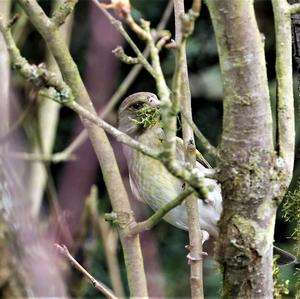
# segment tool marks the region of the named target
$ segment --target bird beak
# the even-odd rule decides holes
[[[156,107],[160,105],[160,101],[157,97],[153,95],[154,96],[152,96],[148,99],[150,104],[152,105],[150,106]]]

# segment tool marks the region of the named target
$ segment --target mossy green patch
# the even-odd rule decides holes
[[[144,106],[146,107],[141,108],[137,113],[136,119],[132,119],[133,121],[139,125],[143,126],[145,128],[151,128],[155,126],[158,122],[160,119],[160,112],[158,107]]]

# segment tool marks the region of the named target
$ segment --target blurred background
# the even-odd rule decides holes
[[[25,263],[25,269],[30,269],[30,283],[34,290],[39,289],[40,294],[68,294],[79,298],[102,297],[78,272],[67,263],[57,259],[51,249],[54,243],[65,243],[70,251],[91,274],[121,295],[128,295],[123,256],[116,234],[115,228],[103,221],[103,214],[112,210],[96,157],[89,141],[78,137],[83,129],[78,117],[67,108],[61,108],[55,103],[37,96],[37,90],[12,70],[10,89],[10,126],[5,138],[1,138],[1,144],[9,146],[10,150],[5,163],[6,179],[20,182],[18,188],[8,182],[7,196],[15,199],[13,220],[16,224],[18,233],[14,237],[25,250],[19,256]],[[133,67],[121,63],[111,52],[119,45],[124,46],[126,54],[132,54],[131,50],[97,7],[90,0],[80,0],[74,12],[62,29],[63,33],[96,109],[102,113],[114,94],[122,86],[124,93],[119,102],[129,94],[139,91],[156,92],[155,83],[146,71],[135,68],[135,79],[123,89],[124,83]],[[222,85],[218,61],[218,55],[212,25],[204,4],[194,32],[188,42],[187,51],[194,121],[215,147],[221,138],[222,124]],[[187,233],[162,222],[152,230],[141,234],[141,239],[150,297],[189,297],[189,268],[186,257]],[[13,27],[14,37],[24,56],[33,64],[44,62],[55,71],[55,65],[42,39],[29,22],[20,8],[12,1],[12,12],[20,17]],[[272,9],[271,1],[255,1],[256,14],[260,30],[265,36],[266,57],[273,110],[275,106],[275,51]],[[153,28],[157,27],[164,13],[164,28],[174,33],[174,19],[167,0],[131,0],[133,18],[150,20]],[[209,242],[205,249],[209,255],[204,260],[204,282],[206,298],[218,298],[220,290],[220,273],[213,259],[213,242]],[[282,248],[293,252],[293,224],[284,222],[279,209],[274,242]],[[161,53],[162,66],[169,84],[174,70],[174,52],[170,49],[163,49]],[[295,265],[280,267],[280,279],[290,279],[290,297],[295,291]],[[128,188],[127,171],[121,145],[110,137],[125,182]],[[138,220],[142,220],[153,213],[150,209],[133,198],[128,187],[132,205]],[[105,113],[105,119],[116,127],[118,102],[114,107]],[[43,0],[38,2],[49,15],[60,0]],[[295,184],[300,173],[299,152],[297,152],[295,163],[295,174],[291,189],[295,188]],[[295,114],[299,115],[298,79],[295,77]],[[54,288],[40,284],[42,276],[53,282]],[[140,49],[146,46],[130,32]],[[214,167],[216,162],[206,156]],[[0,292],[4,293],[3,284],[0,283]],[[187,9],[192,1],[185,1]],[[35,254],[37,246],[42,254]],[[297,134],[297,150],[300,141]],[[206,154],[199,143],[198,148]],[[300,125],[297,120],[297,133]]]

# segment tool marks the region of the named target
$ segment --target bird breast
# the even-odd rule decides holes
[[[137,151],[126,147],[125,153],[127,160],[130,178],[131,189],[136,198],[145,202],[155,211],[179,195],[183,190],[183,182],[169,173],[169,172],[161,162],[152,158],[148,157]],[[200,219],[200,223],[201,229],[207,230],[211,235],[216,236],[217,234],[217,222],[219,219],[221,211],[221,203],[216,205],[207,204],[200,200],[199,199]],[[171,210],[164,218],[168,222],[181,229],[188,230],[188,219],[185,206],[183,204]],[[139,141],[149,146],[158,150],[162,148],[161,133],[156,129],[151,129],[139,137]],[[219,202],[220,193],[219,188],[214,180],[207,179],[207,183],[216,185],[217,189],[212,192],[216,192],[217,198]]]

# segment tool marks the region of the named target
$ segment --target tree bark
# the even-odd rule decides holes
[[[253,4],[252,0],[209,0],[207,3],[212,20],[218,47],[223,84],[224,94],[223,132],[221,146],[220,180],[222,184],[223,206],[223,213],[219,224],[220,234],[217,244],[216,257],[222,268],[223,278],[223,296],[237,298],[271,298],[273,293],[272,270],[272,249],[273,235],[276,211],[276,204],[273,200],[274,196],[272,179],[274,159],[272,133],[272,121],[265,61],[264,54],[264,43],[256,22]]]

